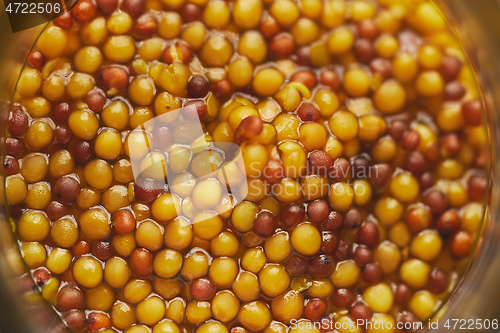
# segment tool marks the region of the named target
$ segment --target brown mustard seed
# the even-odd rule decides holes
[[[55,221],[60,218],[68,214],[69,212],[69,208],[66,204],[56,201],[51,201],[45,210],[46,213],[48,217],[51,221]]]
[[[340,288],[335,290],[332,295],[331,298],[333,305],[338,308],[350,308],[351,304],[355,301],[355,296],[353,292],[349,289],[344,288]]]
[[[114,230],[115,234],[126,234],[130,233],[134,231],[136,227],[136,221],[131,211],[125,210],[120,210],[113,214],[111,220]]]
[[[284,262],[284,266],[286,270],[290,275],[295,276],[299,276],[305,273],[308,269],[309,265],[309,261],[306,257],[296,254],[291,254]]]
[[[448,205],[448,200],[445,194],[437,190],[432,190],[424,195],[422,202],[429,207],[430,211],[435,215],[439,215],[441,214],[447,209]]]
[[[321,227],[323,230],[334,231],[338,229],[342,226],[343,222],[343,219],[342,214],[336,211],[330,211],[327,218],[321,223]]]
[[[297,115],[302,121],[307,122],[315,122],[319,120],[320,116],[319,109],[314,105],[310,103],[304,103],[298,108],[297,113]]]
[[[76,199],[81,188],[80,183],[78,180],[70,176],[63,176],[55,182],[54,187],[54,192],[56,197],[60,200],[64,202],[71,202]]]
[[[187,88],[187,92],[190,98],[201,98],[206,96],[209,91],[210,86],[210,82],[209,81],[205,76],[199,75],[195,75],[191,77],[191,78],[188,82]]]
[[[304,313],[306,317],[307,318],[313,321],[317,321],[325,314],[326,310],[326,303],[324,300],[317,298],[313,299],[310,299],[307,303],[305,307]]]
[[[448,210],[441,214],[436,221],[435,226],[442,238],[447,238],[454,234],[458,230],[460,226],[460,218],[458,214],[455,210]]]
[[[356,262],[358,266],[362,267],[366,265],[372,261],[373,256],[372,252],[367,246],[363,245],[358,245],[354,251],[352,256],[354,261]]]
[[[328,231],[322,231],[322,240],[320,250],[325,254],[331,254],[335,249],[337,245],[337,239],[336,235],[332,232]]]
[[[27,61],[29,66],[33,67],[34,68],[40,68],[44,65],[45,61],[45,56],[41,53],[37,51],[35,51],[29,54]]]
[[[124,69],[120,67],[112,66],[114,67],[110,67],[104,68],[101,72],[101,78],[105,91],[109,94],[113,94],[117,92],[121,92],[125,91],[128,85],[129,77],[128,73]]]
[[[139,248],[134,250],[130,257],[130,267],[133,273],[137,276],[143,278],[149,277],[153,272],[153,256],[150,251],[144,248]]]
[[[322,70],[320,74],[320,78],[319,80],[321,85],[322,85],[329,88],[333,91],[338,91],[338,90],[340,86],[340,81],[339,76],[335,71],[331,70]]]
[[[100,113],[105,105],[107,100],[105,94],[102,92],[98,90],[99,91],[94,91],[88,94],[85,100],[85,102],[90,110],[91,110],[95,113]]]
[[[311,259],[309,265],[308,273],[314,278],[324,278],[332,274],[336,264],[334,259],[331,255],[325,254],[320,255],[316,256]]]
[[[146,6],[146,2],[143,0],[123,0],[121,4],[121,9],[127,13],[133,18],[136,18],[140,16],[145,10]]]
[[[134,187],[135,197],[136,201],[142,203],[146,204],[150,203],[157,198],[161,191],[161,187],[158,183],[151,179],[146,179],[135,183]]]
[[[312,222],[317,223],[321,222],[327,218],[329,214],[329,208],[328,204],[325,200],[319,199],[309,203],[307,206],[307,213]]]
[[[200,278],[192,283],[191,288],[191,293],[194,299],[203,301],[210,300],[215,294],[217,290],[217,288],[215,284],[211,282],[208,278]]]
[[[295,226],[304,220],[305,212],[305,210],[303,206],[299,204],[287,204],[283,209],[281,213],[281,218],[283,225],[287,228],[291,228]]]
[[[464,119],[465,123],[470,126],[477,126],[481,124],[482,122],[482,110],[481,103],[478,99],[474,99],[464,103],[462,106],[462,112]]]
[[[372,247],[378,244],[379,240],[379,231],[377,226],[375,223],[368,221],[364,221],[361,225],[358,231],[358,238],[360,242],[361,243]]]
[[[270,50],[273,55],[278,59],[283,59],[289,57],[292,52],[293,52],[295,48],[295,44],[293,38],[287,33],[282,33],[275,36],[271,41],[270,46]]]
[[[327,175],[330,171],[333,165],[333,162],[329,154],[322,150],[315,150],[309,153],[308,160],[308,170],[310,174],[319,175]]]
[[[261,211],[257,216],[254,222],[253,229],[256,234],[263,237],[267,237],[271,236],[274,232],[276,227],[276,224],[274,215],[269,212],[265,211]]]
[[[304,84],[308,89],[313,90],[316,85],[316,78],[314,74],[310,71],[299,71],[292,75],[290,79],[291,82],[298,82]]]

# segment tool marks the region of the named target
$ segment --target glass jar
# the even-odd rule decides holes
[[[473,1],[469,0],[433,0],[455,31],[464,48],[477,77],[485,107],[490,146],[490,188],[484,226],[474,256],[460,284],[447,303],[433,320],[439,320],[439,329],[426,326],[422,332],[438,332],[443,330],[444,325],[448,319],[452,330],[454,323],[453,319],[465,320],[467,329],[471,323],[479,331],[498,331],[491,325],[484,329],[486,320],[499,319],[500,311],[500,250],[500,222],[496,221],[500,214],[500,139],[500,112],[500,84],[500,35],[497,30],[500,20],[500,1],[496,0]],[[50,309],[39,295],[27,291],[33,283],[20,256],[17,244],[11,232],[11,224],[5,212],[4,195],[1,195],[0,214],[0,331],[5,333],[12,332],[48,332],[55,333],[67,331],[56,312]],[[42,30],[43,25],[13,34],[4,10],[3,14],[0,18],[0,41],[2,48],[0,59],[2,66],[0,73],[0,133],[5,133],[5,126],[8,114],[8,104],[13,92],[17,68],[20,72],[19,62],[23,62],[29,50]],[[479,329],[478,323],[482,323],[483,329]]]

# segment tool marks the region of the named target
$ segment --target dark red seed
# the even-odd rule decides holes
[[[23,204],[17,204],[15,205],[9,205],[8,207],[9,211],[9,216],[15,219],[16,219],[20,218],[23,214],[24,206]]]
[[[124,92],[128,86],[129,76],[127,72],[123,68],[114,66],[115,67],[110,67],[104,68],[101,72],[101,79],[106,92],[108,93],[110,91],[114,93],[117,92]]]
[[[84,312],[80,310],[71,310],[62,314],[62,317],[64,321],[70,330],[76,332],[80,331],[84,329],[86,325],[86,318]]]
[[[361,321],[365,324],[369,322],[372,316],[370,309],[366,305],[362,303],[357,303],[359,304],[354,305],[351,310],[351,315],[352,319],[356,322]]]
[[[343,288],[342,288],[335,290],[331,297],[332,302],[335,307],[340,308],[349,308],[351,304],[355,301],[355,296],[353,292],[351,290]]]
[[[54,191],[57,198],[64,202],[70,202],[76,199],[80,191],[81,185],[80,187],[80,182],[76,179],[70,176],[63,176],[56,181],[54,185]]]
[[[118,4],[118,0],[95,0],[97,5],[101,12],[102,12],[106,14],[113,12],[117,7]]]
[[[356,262],[358,266],[362,267],[366,265],[372,261],[373,257],[372,251],[366,246],[364,245],[358,245],[354,251],[352,256],[354,261]]]
[[[329,177],[335,182],[343,181],[348,179],[350,175],[351,170],[351,166],[350,162],[346,159],[342,157],[338,157],[340,158],[335,159],[329,173]]]
[[[438,143],[434,143],[429,146],[428,146],[426,151],[425,154],[426,159],[430,162],[437,162],[437,161],[439,158],[439,148]]]
[[[448,289],[449,281],[448,276],[441,269],[437,268],[435,268],[431,273],[429,277],[427,289],[431,292],[435,294],[440,294],[444,292]]]
[[[342,226],[345,229],[352,229],[357,227],[361,224],[362,220],[361,214],[359,210],[356,208],[352,208],[344,214],[344,216]]]
[[[82,290],[75,286],[67,286],[60,289],[57,295],[57,305],[60,310],[65,311],[73,309],[77,309],[82,308],[85,304],[85,298],[84,294]]]
[[[190,98],[202,98],[206,96],[209,91],[210,86],[210,82],[209,81],[205,76],[201,75],[195,75],[191,77],[192,78],[188,81],[187,88],[187,92]]]
[[[212,83],[210,89],[214,94],[217,98],[224,99],[228,98],[232,93],[233,92],[233,88],[229,80],[225,79],[220,81]]]
[[[370,176],[370,164],[366,157],[362,156],[358,156],[358,157],[353,158],[351,164],[352,171],[352,175],[356,178],[360,179],[361,178],[365,178]]]
[[[335,211],[331,211],[328,216],[321,224],[321,228],[324,230],[330,231],[334,231],[338,229],[342,226],[343,222],[343,218],[341,214],[339,212]]]
[[[314,74],[310,71],[300,71],[296,73],[291,76],[290,81],[293,82],[298,82],[303,84],[312,91],[315,86],[316,86],[316,78]]]
[[[420,322],[416,317],[416,316],[409,312],[403,312],[398,321],[398,327],[402,327],[400,328],[402,332],[411,332],[418,331],[420,326]]]
[[[422,191],[423,191],[433,186],[434,182],[432,174],[429,172],[425,172],[420,176],[419,183],[420,187]]]
[[[417,206],[409,209],[406,218],[407,226],[411,231],[416,233],[428,228],[429,228],[432,222],[432,215],[429,209],[425,206]]]
[[[56,143],[61,144],[65,144],[69,142],[72,136],[72,134],[71,130],[68,125],[64,124],[60,124],[62,125],[57,125],[55,131],[55,139]]]
[[[25,112],[19,108],[16,108],[10,113],[7,128],[9,134],[15,137],[18,137],[24,135],[28,128],[28,124],[29,118]]]
[[[447,84],[446,85],[444,89],[443,96],[445,100],[452,101],[457,101],[461,99],[462,99],[466,92],[465,88],[460,82],[456,81],[452,81]]]
[[[297,59],[297,63],[301,66],[308,66],[308,67],[312,66],[311,56],[311,52],[310,47],[306,46],[297,49],[296,53]]]
[[[55,120],[59,122],[65,122],[68,118],[70,114],[70,110],[69,105],[68,103],[63,102],[55,105],[52,110],[52,114]]]
[[[99,91],[94,91],[88,94],[85,100],[87,107],[95,113],[100,113],[102,110],[105,104],[107,99],[103,92]]]
[[[326,201],[321,199],[312,202],[307,205],[307,213],[312,222],[318,223],[321,222],[327,218],[329,214],[329,207]]]
[[[102,331],[107,328],[111,328],[112,324],[111,320],[108,314],[103,313],[99,312],[93,312],[89,314],[88,313],[87,325],[88,331],[92,332],[92,333],[100,331]]]
[[[65,12],[65,13],[61,15],[54,19],[54,25],[55,25],[63,29],[68,30],[73,26],[73,18],[70,13],[71,12]]]
[[[271,236],[274,232],[276,227],[276,224],[274,215],[269,212],[265,211],[261,211],[257,216],[254,222],[253,229],[256,234],[263,237],[267,237]]]
[[[461,70],[462,66],[462,62],[456,57],[448,55],[446,55],[442,57],[440,73],[444,80],[449,81],[455,80],[458,76]]]
[[[156,17],[150,14],[143,14],[136,20],[135,25],[135,29],[138,34],[142,37],[144,38],[149,37],[155,33],[157,29],[157,22]]]
[[[372,169],[370,173],[369,174],[369,178],[370,182],[376,190],[377,189],[383,189],[388,182],[393,172],[393,168],[389,165],[384,163],[380,163],[382,164],[377,164],[370,168]]]
[[[460,147],[460,141],[458,135],[455,133],[448,133],[450,134],[446,134],[441,137],[441,142],[442,150],[445,156],[446,157],[450,156],[454,156],[459,153]]]
[[[487,153],[483,150],[479,150],[481,151],[477,152],[476,157],[474,161],[474,166],[479,169],[485,169],[487,163],[489,159]]]
[[[79,1],[71,10],[71,12],[76,20],[80,22],[84,22],[89,20],[95,15],[96,11],[96,7],[93,2],[92,2],[88,0],[84,1]]]
[[[75,257],[79,257],[90,253],[91,249],[90,245],[87,241],[83,240],[82,240],[78,242],[72,247],[72,252]]]
[[[203,301],[210,300],[215,294],[217,290],[217,288],[215,284],[211,282],[208,278],[200,278],[192,283],[191,288],[191,293],[194,299]]]
[[[158,183],[151,179],[145,179],[136,183],[134,187],[135,195],[135,201],[146,204],[150,203],[157,198],[161,191],[161,187]]]
[[[340,86],[340,81],[339,76],[336,71],[330,70],[322,70],[320,74],[320,78],[319,80],[321,85],[322,85],[329,88],[333,91],[338,91],[338,90]]]
[[[472,248],[473,241],[471,235],[465,231],[458,231],[453,237],[451,241],[451,252],[454,257],[458,259],[463,259],[469,255]]]
[[[45,58],[43,54],[37,51],[35,51],[29,54],[27,61],[29,66],[33,67],[34,68],[39,68],[43,66],[45,62]]]
[[[73,155],[75,159],[78,163],[85,164],[91,160],[94,156],[94,149],[90,142],[84,141],[80,141],[76,142],[73,148]]]
[[[298,204],[287,204],[283,209],[281,213],[281,217],[283,225],[288,228],[292,228],[293,227],[304,220],[305,212],[305,210],[303,206]]]
[[[375,48],[370,40],[361,38],[357,39],[354,45],[354,52],[358,60],[362,63],[368,63],[373,59],[374,59],[376,55],[376,51]]]
[[[274,184],[278,183],[283,177],[283,165],[281,161],[275,159],[271,159],[268,163],[264,169],[262,174],[263,178],[267,183]]]
[[[333,162],[329,154],[322,150],[315,150],[309,153],[308,160],[308,169],[310,174],[319,175],[327,175],[333,166]]]
[[[437,215],[441,214],[447,209],[448,205],[448,200],[445,194],[437,190],[432,190],[424,195],[422,202],[429,207],[430,211],[434,214]]]
[[[320,116],[319,109],[314,105],[310,103],[304,103],[298,108],[297,112],[297,116],[304,122],[315,122],[319,120]]]
[[[110,243],[106,241],[96,241],[98,242],[94,242],[91,248],[91,253],[98,259],[102,261],[105,261],[111,257],[113,253],[113,251]]]
[[[394,140],[398,141],[402,139],[403,135],[407,130],[408,129],[407,125],[403,122],[399,120],[395,120],[395,121],[390,122],[387,129],[388,133]]]
[[[182,7],[180,13],[182,20],[187,23],[200,20],[202,15],[201,9],[196,5],[194,4],[189,3],[185,3]]]
[[[404,133],[401,142],[402,148],[408,151],[412,151],[417,149],[419,145],[420,141],[420,134],[413,130],[411,130]]]
[[[365,19],[360,22],[357,26],[358,37],[361,38],[365,38],[371,40],[375,39],[377,37],[378,33],[378,29],[377,25],[373,20],[369,19]]]
[[[401,306],[405,306],[410,300],[412,293],[411,289],[405,284],[398,284],[395,290],[394,295],[394,299],[397,304]]]
[[[309,266],[309,274],[314,278],[324,278],[328,276],[332,273],[335,268],[335,261],[331,255],[322,254],[311,258]]]
[[[405,160],[404,165],[405,169],[406,169],[416,175],[419,175],[423,173],[426,169],[427,163],[425,158],[423,154],[417,151],[411,151],[407,156]]]
[[[203,119],[207,114],[208,113],[207,106],[203,100],[190,100],[183,106],[182,111],[183,116],[188,120],[196,120]]]
[[[43,287],[51,277],[51,273],[45,268],[44,267],[40,267],[33,271],[33,279],[35,283],[36,284],[40,287]]]
[[[53,201],[51,202],[50,202],[45,211],[48,217],[51,221],[55,221],[69,213],[69,208],[66,204],[58,202],[59,201]]]
[[[236,130],[234,134],[234,143],[241,145],[241,143],[247,140],[255,139],[259,135],[261,134],[264,128],[264,124],[262,120],[259,116],[249,116],[242,120]]]
[[[392,68],[391,62],[385,59],[377,58],[373,59],[370,63],[370,68],[373,74],[377,74],[381,76],[383,80],[384,79],[388,79],[391,76]]]
[[[135,249],[130,258],[130,266],[133,273],[139,277],[145,278],[150,276],[153,272],[153,256],[149,250],[143,248]]]
[[[455,210],[449,210],[441,214],[437,220],[435,226],[442,238],[447,238],[454,234],[458,230],[460,226],[460,218],[458,214]]]
[[[10,155],[17,159],[22,158],[24,154],[25,148],[23,144],[19,139],[13,138],[7,138],[5,142],[5,144],[6,154]]]
[[[377,225],[372,222],[366,221],[361,224],[361,225],[358,231],[358,238],[361,243],[366,245],[369,246],[374,246],[378,244],[379,240],[379,231]]]
[[[20,172],[20,168],[19,165],[18,160],[11,156],[7,156],[5,159],[4,164],[4,168],[5,174],[6,176],[10,176],[16,174]]]
[[[123,0],[121,4],[121,9],[127,13],[133,18],[137,18],[138,17],[145,11],[146,5],[145,1],[143,0]]]
[[[163,150],[169,148],[172,144],[174,139],[173,136],[173,132],[170,127],[164,126],[159,126],[161,127],[156,127],[153,133],[153,139],[155,146],[156,147]]]
[[[338,261],[342,261],[348,259],[350,256],[352,249],[352,243],[348,240],[344,239],[341,239],[337,241],[337,246],[334,252],[335,257]]]
[[[375,263],[368,263],[363,269],[361,273],[361,276],[363,280],[367,283],[371,285],[378,284],[382,279],[382,272],[379,266]]]
[[[487,180],[485,177],[479,176],[471,176],[468,181],[468,191],[470,200],[476,201],[480,201],[484,200],[485,195],[488,184]]]
[[[313,321],[317,321],[318,320],[325,314],[326,310],[326,304],[324,300],[317,298],[308,301],[305,307],[304,313],[306,317],[307,318]]]
[[[279,59],[283,59],[289,57],[292,52],[293,52],[295,48],[295,44],[293,39],[291,35],[287,33],[282,33],[277,35],[271,40],[269,48],[271,52],[275,57]]]
[[[284,262],[284,264],[285,268],[290,275],[295,276],[299,276],[304,274],[307,270],[309,265],[309,261],[307,258],[297,254],[291,254]]]
[[[134,215],[128,210],[120,210],[113,214],[111,220],[114,230],[115,234],[128,234],[134,231],[136,227],[136,221]]]
[[[337,238],[334,233],[333,233],[329,231],[322,231],[322,240],[321,247],[320,249],[322,253],[328,254],[332,253],[335,249],[337,245]]]
[[[262,22],[260,26],[260,31],[265,37],[269,39],[277,34],[281,31],[281,29],[278,23],[275,18],[270,15],[268,15]]]
[[[465,123],[470,126],[477,126],[481,124],[482,122],[482,110],[481,103],[478,99],[474,99],[464,103],[462,106],[462,112],[464,119]]]

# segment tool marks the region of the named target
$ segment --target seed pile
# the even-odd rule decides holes
[[[483,171],[487,163],[486,134],[482,124],[481,104],[473,75],[460,48],[440,14],[429,2],[406,0],[232,0],[81,0],[74,8],[49,24],[28,56],[18,81],[5,144],[6,191],[13,228],[19,239],[21,253],[45,299],[51,303],[72,331],[145,333],[151,332],[242,333],[258,331],[273,333],[325,333],[333,328],[303,328],[324,319],[345,325],[360,319],[373,323],[385,322],[384,330],[368,327],[367,332],[394,332],[397,325],[428,319],[458,283],[458,274],[467,263],[483,217],[487,180]],[[225,142],[239,145],[243,162],[227,161],[220,150]],[[242,185],[244,200],[235,200],[226,187]],[[195,136],[187,125],[201,122],[202,137]],[[175,180],[164,187],[166,175],[175,175]],[[150,141],[153,151],[136,148]],[[338,332],[363,332],[363,327]],[[134,162],[139,166],[140,174],[133,173]]]

